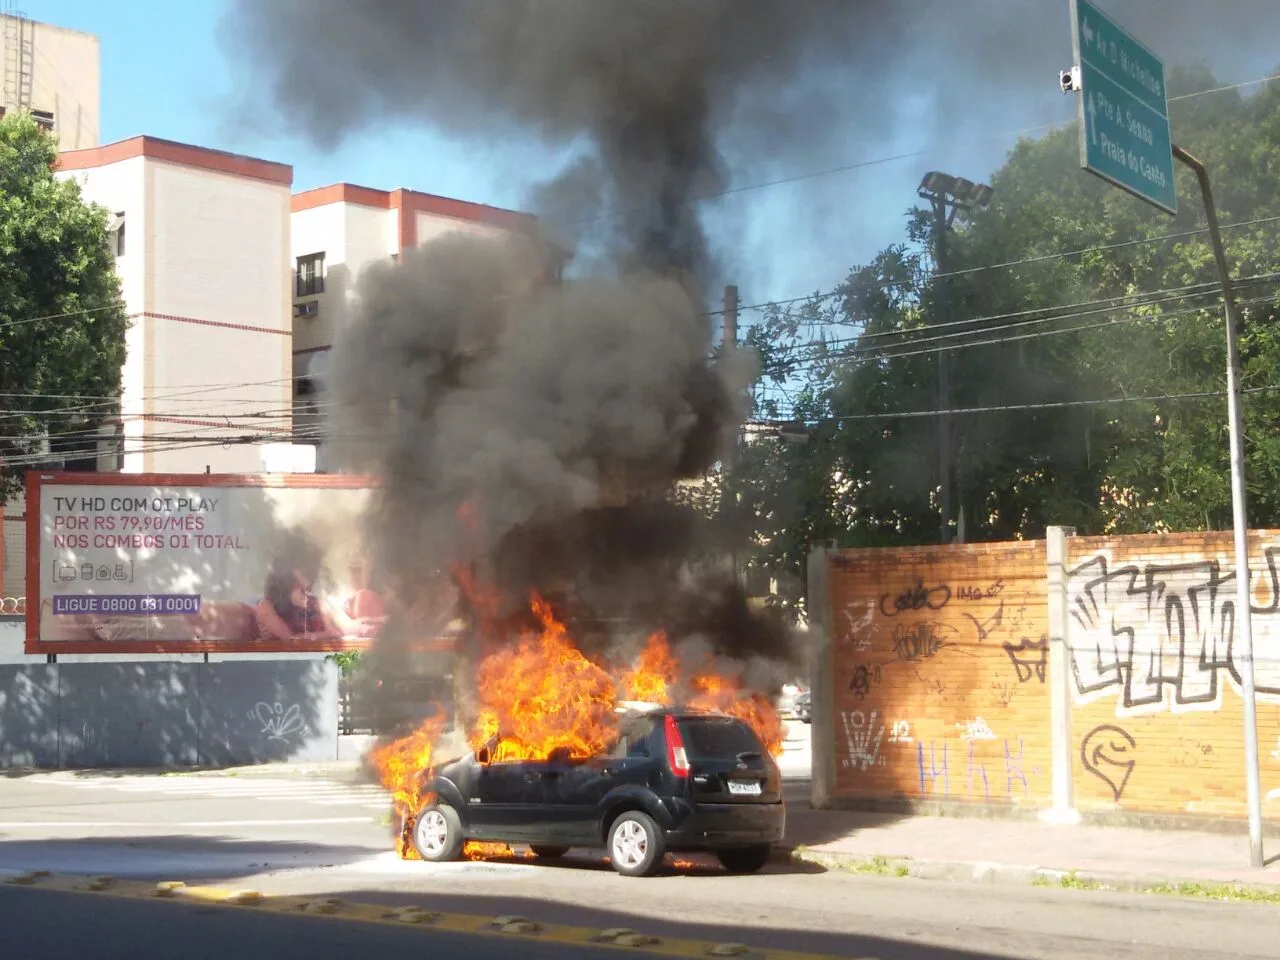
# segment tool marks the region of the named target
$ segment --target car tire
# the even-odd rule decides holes
[[[570,848],[566,846],[531,844],[530,849],[534,856],[540,859],[555,859],[563,856],[568,852]]]
[[[661,867],[665,854],[666,840],[655,821],[646,813],[639,811],[626,811],[619,815],[610,828],[608,840],[608,851],[611,864],[616,871],[624,876],[637,877],[651,876]]]
[[[741,848],[724,849],[716,851],[717,858],[728,872],[736,874],[749,874],[757,872],[763,868],[770,860],[772,849],[770,845],[765,844]]]
[[[412,837],[415,850],[423,860],[431,862],[450,862],[458,859],[462,852],[465,840],[459,816],[455,810],[447,804],[435,803],[424,808],[415,819]]]

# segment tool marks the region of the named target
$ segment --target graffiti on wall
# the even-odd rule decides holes
[[[1119,693],[1117,714],[1147,713],[1165,710],[1218,709],[1225,682],[1239,686],[1238,651],[1234,648],[1235,572],[1214,558],[1178,563],[1133,563],[1114,566],[1105,556],[1097,556],[1073,568],[1068,574],[1068,644],[1077,697],[1084,702]],[[1256,683],[1259,698],[1280,703],[1280,582],[1276,561],[1277,548],[1267,548],[1254,585],[1253,628]],[[1260,591],[1270,599],[1265,606],[1255,605]]]
[[[1043,775],[1040,767],[1024,768],[1023,736],[1029,736],[1026,756],[1041,758],[1043,733],[1010,709],[1018,698],[1031,705],[1047,697],[1048,643],[1044,635],[1043,550],[1029,544],[995,550],[985,546],[921,563],[919,557],[885,552],[874,559],[830,557],[837,578],[831,610],[836,627],[835,756],[840,790],[897,797],[904,795],[955,801],[1022,802],[1034,792],[1030,782]]]

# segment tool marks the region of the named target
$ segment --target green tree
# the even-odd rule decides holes
[[[4,414],[0,436],[0,497],[7,499],[18,491],[32,457],[40,454],[46,435],[61,439],[61,447],[86,455],[95,447],[91,439],[104,421],[115,415],[124,359],[127,322],[107,233],[107,211],[84,202],[74,180],[55,178],[56,141],[25,114],[0,117],[0,409]]]
[[[909,211],[906,240],[852,271],[838,290],[795,308],[774,310],[752,335],[767,343],[764,388],[786,387],[794,403],[761,402],[761,416],[798,415],[817,425],[805,447],[776,446],[740,463],[762,537],[757,562],[800,583],[807,539],[837,539],[844,545],[926,544],[938,538],[936,417],[925,415],[937,408],[937,346],[951,347],[951,409],[977,411],[953,418],[958,503],[964,507],[966,540],[1042,537],[1045,525],[1062,522],[1087,533],[1223,528],[1231,523],[1224,397],[1185,397],[1224,390],[1225,348],[1220,297],[1197,184],[1189,173],[1178,172],[1179,216],[1171,218],[1080,170],[1075,127],[1018,143],[989,181],[996,190],[989,209],[959,216],[949,240],[945,279],[935,278],[929,211]],[[1242,333],[1252,525],[1280,523],[1280,331],[1276,326],[1280,268],[1280,89],[1179,97],[1219,86],[1205,69],[1176,70],[1170,81],[1174,139],[1209,165],[1229,253],[1245,316]],[[1079,403],[1133,397],[1177,398],[1118,403]]]

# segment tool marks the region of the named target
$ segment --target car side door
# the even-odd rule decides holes
[[[476,770],[472,795],[466,798],[471,831],[477,839],[497,841],[520,842],[528,840],[537,820],[541,806],[544,763],[533,761],[482,762]]]
[[[595,846],[600,843],[599,824],[600,808],[609,794],[627,785],[644,787],[649,783],[655,764],[650,755],[650,734],[653,728],[651,719],[645,718],[624,725],[617,740],[605,755],[581,760],[560,760],[550,763],[544,787],[545,818],[541,829],[546,841],[573,846]]]

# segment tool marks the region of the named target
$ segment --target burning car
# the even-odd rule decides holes
[[[557,858],[575,847],[606,849],[615,871],[626,876],[649,876],[661,868],[666,852],[713,852],[730,873],[752,873],[764,867],[786,827],[781,775],[763,741],[746,721],[728,715],[662,706],[644,710],[629,705],[620,711],[617,740],[598,756],[577,759],[568,748],[557,748],[545,759],[502,760],[502,742],[496,737],[469,754],[422,773],[412,792],[422,800],[413,808],[399,802],[398,831],[422,860],[441,862],[460,858],[467,842],[527,844],[536,858]]]

